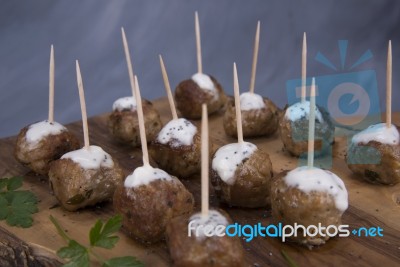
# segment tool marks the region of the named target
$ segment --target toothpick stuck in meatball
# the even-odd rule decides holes
[[[211,182],[214,187],[216,193],[220,200],[232,206],[249,207],[251,208],[268,206],[270,201],[269,197],[270,181],[273,174],[272,169],[272,165],[268,154],[259,149],[253,144],[243,140],[242,114],[239,92],[239,85],[236,64],[234,62],[233,67],[235,108],[237,120],[236,119],[238,143],[232,143],[219,148],[214,155],[212,162],[211,173]]]
[[[208,115],[216,112],[224,107],[226,101],[226,97],[222,87],[213,76],[206,75],[203,71],[201,51],[200,28],[198,14],[199,13],[195,12],[195,22],[196,44],[197,68],[197,72],[190,79],[180,82],[176,88],[175,93],[175,100],[177,105],[177,109],[181,112],[182,116],[188,119],[200,119],[202,115],[202,104],[206,104],[208,109],[207,108]]]
[[[160,169],[150,166],[145,131],[142,105],[139,84],[135,75],[135,84],[134,88],[135,96],[138,100],[138,116],[141,142],[143,154],[143,166],[136,168],[125,180],[124,184],[118,187],[114,195],[114,209],[123,216],[123,226],[127,231],[129,235],[144,242],[157,242],[163,238],[168,223],[173,217],[186,214],[192,211],[194,203],[193,196],[176,177],[172,176]]]

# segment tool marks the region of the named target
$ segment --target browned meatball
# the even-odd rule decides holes
[[[265,107],[261,109],[241,110],[242,117],[243,135],[244,137],[248,137],[267,136],[275,133],[278,127],[279,111],[275,104],[267,98],[264,99]],[[234,100],[230,99],[228,102],[226,110],[223,119],[223,124],[225,131],[228,136],[237,137],[237,133],[236,114]]]
[[[122,143],[126,143],[130,144],[135,147],[141,146],[140,139],[138,118],[136,110],[132,111],[132,109],[125,109],[123,110],[114,110],[109,116],[108,123],[108,127],[111,133],[116,140]],[[143,99],[142,103],[144,118],[146,132],[146,136],[149,143],[152,139],[153,140],[162,127],[162,125],[159,114],[150,101],[144,100]]]
[[[162,169],[173,175],[178,176],[178,178],[191,178],[195,174],[200,173],[201,161],[201,137],[195,125],[189,121],[183,118],[181,118],[172,120],[166,124],[149,147],[149,152],[151,156],[161,169]],[[211,150],[211,143],[210,145],[210,152]]]
[[[218,198],[223,202],[232,206],[247,207],[252,208],[270,206],[270,198],[269,194],[270,188],[270,181],[273,175],[271,162],[268,154],[259,149],[255,148],[256,149],[251,155],[240,162],[234,162],[228,155],[226,161],[229,162],[236,163],[235,170],[232,177],[228,180],[221,178],[216,167],[215,156],[218,152],[215,153],[210,173],[211,182]],[[244,151],[238,151],[238,153],[244,153]]]
[[[16,159],[21,163],[29,168],[36,173],[43,175],[47,175],[52,161],[59,159],[65,153],[79,148],[79,141],[73,134],[66,129],[58,134],[52,135],[54,134],[48,135],[41,139],[36,145],[32,146],[26,139],[26,134],[31,125],[28,125],[21,130],[17,138],[14,154]]]
[[[230,237],[226,235],[221,237],[216,236],[199,239],[194,235],[188,236],[188,225],[190,221],[190,215],[186,215],[174,218],[168,226],[166,232],[168,245],[171,257],[173,262],[173,266],[178,267],[240,267],[244,266],[244,250],[238,237]],[[221,210],[218,210],[226,219],[230,225],[232,222],[228,214]]]
[[[115,161],[112,161],[111,157],[107,154],[104,160],[111,161],[113,165],[107,166],[101,164],[100,167],[87,169],[82,167],[82,165],[69,158],[63,158],[52,163],[49,173],[49,177],[50,185],[55,195],[62,207],[69,211],[75,211],[81,208],[94,205],[100,202],[111,200],[117,186],[123,182],[124,175],[123,171]],[[90,146],[91,150],[94,146]]]
[[[173,180],[156,179],[147,184],[140,185],[136,187],[127,187],[121,184],[115,192],[113,204],[115,211],[123,216],[123,226],[129,235],[144,242],[156,242],[164,238],[166,227],[170,220],[174,217],[192,212],[194,204],[194,200],[192,195],[176,177],[171,176]]]
[[[226,96],[221,85],[217,81],[213,76],[209,76],[211,79],[216,89],[216,96],[208,90],[200,88],[196,82],[191,79],[185,80],[178,84],[175,91],[175,100],[177,105],[177,109],[181,112],[182,116],[189,119],[200,119],[202,111],[202,104],[206,102],[207,106],[208,114],[211,114],[223,108],[226,102]]]
[[[200,173],[201,161],[201,139],[200,134],[196,133],[193,138],[193,144],[187,146],[183,145],[175,147],[171,146],[169,143],[165,144],[162,144],[156,140],[151,143],[149,147],[149,153],[153,160],[157,163],[159,167],[167,172],[180,178],[190,178],[195,174]]]
[[[352,142],[349,148],[346,156],[348,167],[356,174],[360,175],[365,181],[390,185],[396,184],[400,182],[400,145],[396,145],[384,144],[377,141],[370,141],[367,143],[356,143]],[[400,128],[396,126],[399,131]]]
[[[295,121],[291,121],[285,117],[286,109],[283,113],[279,122],[279,131],[282,142],[284,147],[291,155],[296,156],[306,156],[308,149],[308,129],[309,121],[307,117],[303,117]],[[335,127],[328,112],[324,109],[322,107],[318,107],[323,119],[322,123],[318,120],[315,121],[315,155],[318,156],[326,153],[334,142],[334,133]]]
[[[314,177],[310,174],[305,173],[303,177],[299,177],[298,183],[294,186],[288,184],[285,178],[288,174],[287,171],[280,173],[272,179],[271,186],[271,207],[273,219],[278,223],[294,226],[295,224],[307,227],[311,225],[318,227],[319,223],[323,227],[327,227],[331,225],[338,227],[341,223],[341,217],[345,209],[347,209],[347,191],[342,181],[332,173],[319,169]],[[300,227],[296,236],[289,237],[288,239],[309,247],[323,245],[330,237],[326,232],[326,230],[322,231],[322,235],[311,236],[305,233]],[[308,183],[316,183],[325,184],[328,190],[307,190]],[[341,202],[338,205],[334,197],[340,197]],[[301,167],[294,170],[298,171],[309,167]],[[330,236],[334,234],[334,230],[329,229]],[[325,179],[327,174],[331,179]],[[306,180],[306,184],[301,184]],[[328,192],[332,189],[332,193]]]

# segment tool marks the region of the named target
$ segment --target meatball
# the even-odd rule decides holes
[[[149,152],[152,158],[158,165],[162,169],[173,175],[177,176],[179,178],[189,178],[196,174],[200,173],[201,163],[201,138],[196,127],[188,120],[181,118],[182,119],[173,120],[166,124],[155,139],[149,146]]]
[[[113,112],[109,115],[108,124],[109,131],[116,140],[122,143],[130,144],[135,147],[140,146],[139,124],[136,109],[136,103],[131,96],[117,100],[113,106]],[[162,125],[159,114],[150,101],[144,100],[142,102],[147,141],[153,140],[162,127]]]
[[[240,267],[244,266],[244,250],[238,237],[220,236],[214,236],[208,237],[201,233],[197,236],[195,231],[191,231],[191,236],[188,236],[189,230],[189,224],[193,226],[200,225],[211,225],[215,228],[218,224],[226,226],[232,223],[229,215],[221,210],[209,210],[209,215],[207,220],[202,220],[200,212],[192,216],[186,215],[174,218],[170,223],[167,228],[166,234],[167,238],[167,242],[174,267]]]
[[[222,201],[232,206],[247,207],[252,208],[269,206],[270,202],[269,194],[270,188],[270,181],[273,175],[271,162],[268,154],[259,149],[253,144],[245,142],[243,144],[237,143],[227,145],[220,148],[215,154],[212,161],[212,165],[210,173],[211,182],[218,198]]]
[[[243,131],[243,136],[248,137],[269,136],[276,132],[278,127],[279,111],[275,104],[270,99],[262,99],[259,95],[248,93],[243,93],[240,97]],[[233,99],[229,99],[223,119],[223,125],[227,135],[233,137],[237,137],[237,130],[236,117],[235,104]],[[250,94],[253,95],[249,97]]]
[[[62,155],[68,152],[79,148],[79,141],[67,128],[56,122],[44,121],[32,124],[25,127],[21,130],[17,138],[14,154],[16,159],[22,164],[26,166],[36,173],[43,175],[47,175],[52,161],[59,159]]]
[[[192,195],[176,177],[169,175],[160,169],[154,168],[148,166],[137,168],[134,173],[127,177],[124,184],[119,186],[115,192],[113,204],[115,211],[123,216],[123,226],[129,235],[143,242],[147,242],[151,243],[156,242],[164,238],[166,227],[172,218],[193,212],[194,200]]]
[[[385,184],[390,185],[400,183],[400,155],[399,134],[399,129],[396,125],[386,130],[385,124],[378,124],[371,126],[365,130],[357,134],[353,137],[346,156],[348,167],[356,174],[360,175],[365,180],[369,182]]]
[[[308,133],[310,102],[306,101],[303,103],[297,103],[287,108],[279,122],[280,136],[285,149],[293,156],[306,156],[308,149]],[[335,127],[328,112],[321,107],[317,106],[316,109],[315,134],[315,155],[318,156],[328,152],[334,141],[334,133]]]
[[[200,119],[202,111],[202,104],[206,102],[209,115],[220,110],[224,107],[227,98],[221,86],[214,77],[198,73],[192,76],[192,79],[185,80],[178,84],[175,91],[175,99],[177,106],[177,108],[185,118],[192,119]]]
[[[58,200],[63,208],[69,211],[75,211],[81,208],[94,205],[98,203],[112,199],[116,187],[123,182],[124,175],[123,171],[116,162],[113,161],[110,155],[105,152],[98,146],[90,146],[88,149],[84,148],[67,153],[60,159],[52,163],[49,172],[49,178],[50,184],[55,196]]]
[[[328,229],[316,233],[314,226],[327,227],[331,225],[338,227],[341,223],[341,217],[348,206],[348,197],[346,188],[342,180],[333,173],[325,170],[305,166],[299,167],[289,172],[286,171],[273,178],[271,184],[271,204],[272,216],[276,222],[280,222],[284,225],[301,225],[306,228],[312,226],[311,232],[303,229],[299,228],[296,235],[289,238],[296,242],[310,247],[324,244],[330,237],[334,236],[335,231]]]

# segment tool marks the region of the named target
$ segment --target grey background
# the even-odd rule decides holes
[[[163,55],[172,87],[196,72],[194,24],[194,11],[199,10],[203,52],[203,68],[205,72],[214,75],[221,83],[228,94],[232,94],[232,63],[237,61],[241,90],[247,90],[249,83],[254,35],[257,20],[261,20],[261,39],[256,86],[256,92],[269,97],[283,108],[286,102],[286,80],[300,77],[302,33],[306,30],[308,38],[308,74],[315,76],[338,73],[313,60],[319,50],[338,66],[340,61],[337,41],[341,39],[349,40],[347,61],[350,67],[366,49],[370,49],[375,57],[356,69],[376,69],[381,98],[380,103],[384,108],[384,98],[387,41],[392,38],[393,48],[393,110],[398,111],[400,107],[399,98],[400,33],[398,29],[400,20],[400,1],[332,0],[319,1],[315,0],[280,1],[244,0],[195,1],[191,0],[149,0],[145,1],[131,0],[91,0],[81,1],[75,0],[61,1],[47,0],[25,1],[2,1],[0,3],[0,137],[17,134],[20,128],[30,123],[47,118],[49,49],[51,44],[55,44],[56,72],[55,117],[58,122],[65,123],[81,119],[75,72],[75,59],[79,59],[86,93],[87,109],[90,116],[110,111],[114,99],[130,94],[129,81],[121,40],[120,27],[125,26],[135,71],[139,78],[143,96],[148,99],[154,99],[165,95],[158,60],[158,53]]]

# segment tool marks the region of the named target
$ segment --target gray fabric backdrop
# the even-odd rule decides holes
[[[191,76],[196,70],[195,44],[193,15],[195,10],[199,10],[202,38],[204,71],[215,76],[223,85],[228,94],[232,94],[232,62],[237,61],[241,90],[247,90],[249,84],[254,33],[257,20],[261,20],[261,41],[256,86],[257,92],[270,98],[282,107],[287,103],[286,80],[300,77],[302,33],[306,30],[308,37],[308,75],[318,75],[339,73],[343,70],[333,71],[313,59],[319,50],[336,65],[340,64],[337,41],[343,39],[349,40],[347,63],[353,64],[363,52],[370,49],[375,56],[357,69],[376,69],[381,98],[380,103],[384,108],[384,95],[387,40],[393,39],[393,96],[394,110],[400,110],[399,98],[400,34],[398,29],[400,18],[400,1],[332,0],[319,1],[315,0],[280,1],[244,0],[195,1],[191,0],[149,0],[145,1],[129,0],[68,0],[4,1],[0,2],[0,137],[16,134],[24,125],[47,118],[49,49],[51,44],[55,44],[56,68],[56,83],[55,116],[57,121],[65,123],[81,119],[75,72],[75,58],[80,60],[86,95],[87,107],[89,116],[110,111],[112,103],[116,98],[130,94],[129,82],[121,40],[120,27],[125,27],[131,50],[134,69],[139,78],[143,96],[148,99],[154,99],[165,95],[157,56],[161,53],[164,58],[173,88],[181,80]]]

